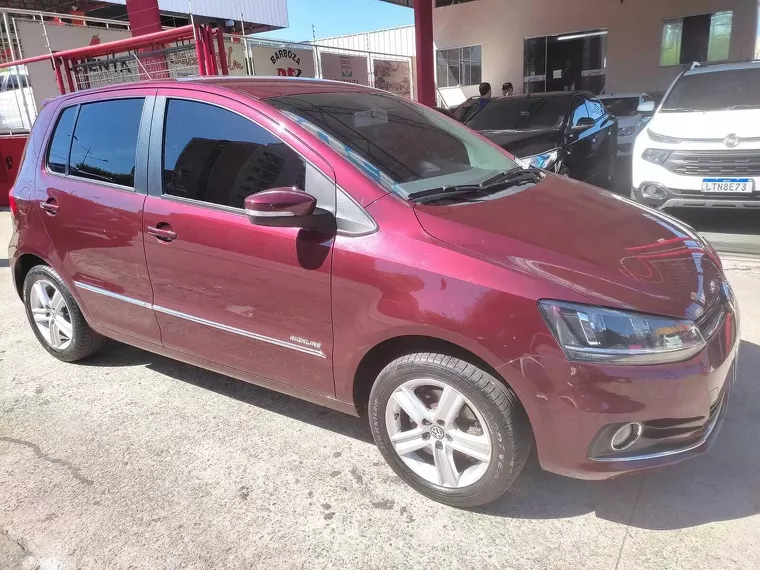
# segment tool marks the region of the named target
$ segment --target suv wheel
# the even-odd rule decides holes
[[[92,330],[86,322],[76,302],[70,292],[57,273],[51,267],[39,265],[30,270],[24,281],[24,302],[27,316],[33,331],[39,341],[48,352],[60,360],[67,362],[73,362],[92,355],[103,345],[104,338]]]
[[[532,444],[532,433],[525,413],[511,390],[488,373],[466,362],[446,355],[425,353],[405,356],[390,363],[380,374],[371,391],[369,411],[371,429],[378,448],[392,468],[405,482],[424,495],[439,502],[456,507],[473,507],[489,503],[503,494],[515,481],[525,463]]]

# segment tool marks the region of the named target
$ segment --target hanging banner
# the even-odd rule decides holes
[[[350,56],[339,54],[320,52],[320,57],[322,73],[322,78],[333,80],[362,85],[369,85],[369,79],[367,58],[360,56]]]
[[[411,86],[411,76],[410,65],[408,61],[404,61],[377,59],[373,59],[374,79],[376,88],[382,89],[403,97],[412,99]]]
[[[235,39],[225,38],[225,49],[228,68],[228,74],[232,76],[237,76],[248,75],[246,65],[245,50],[245,46],[243,42],[236,38]]]
[[[265,46],[253,46],[251,50],[253,60],[255,75],[299,77],[315,77],[315,71],[313,51],[309,50],[293,49],[285,47]]]
[[[24,57],[32,57],[49,53],[47,46],[48,41],[53,52],[83,47],[129,38],[132,34],[128,31],[79,26],[46,24],[45,28],[38,22],[18,20],[17,25],[18,33]],[[50,61],[41,61],[27,66],[35,100],[39,109],[43,99],[60,95],[56,82],[54,69]],[[114,73],[134,74],[134,70],[121,65]]]

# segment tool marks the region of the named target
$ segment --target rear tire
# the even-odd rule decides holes
[[[369,403],[370,426],[378,448],[393,470],[408,484],[423,495],[447,505],[463,508],[475,507],[492,502],[506,492],[522,471],[532,445],[532,434],[526,414],[512,391],[489,373],[467,362],[442,354],[419,353],[404,356],[390,363],[379,375],[371,391]]]
[[[23,294],[27,317],[34,333],[40,343],[51,355],[64,362],[73,362],[90,356],[99,350],[106,339],[91,329],[85,320],[75,300],[67,287],[55,270],[48,266],[38,264],[29,271],[24,281]]]

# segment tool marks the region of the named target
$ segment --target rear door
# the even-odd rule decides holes
[[[271,120],[237,100],[196,90],[168,89],[159,91],[151,141],[150,194],[146,201],[144,225],[145,248],[163,344],[168,348],[242,371],[323,395],[333,395],[332,350],[333,343],[330,284],[334,235],[320,235],[295,228],[255,227],[243,211],[243,200],[250,194],[277,187],[295,187],[316,196],[318,207],[334,212],[336,200],[335,176],[325,160]]]
[[[594,131],[591,126],[581,131],[568,131],[567,157],[566,164],[569,168],[571,177],[583,181],[587,181],[594,175],[596,167],[593,163],[593,135]],[[582,121],[591,118],[584,97],[576,97],[571,104],[569,124],[571,128],[580,125]]]
[[[92,94],[66,100],[59,111],[47,144],[36,187],[41,218],[62,263],[64,275],[79,296],[89,317],[102,327],[160,345],[159,329],[151,307],[152,293],[145,258],[142,227],[142,210],[146,195],[147,167],[147,147],[155,90],[140,89],[108,94],[108,99],[103,99],[103,94]]]
[[[602,102],[593,96],[586,99],[586,105],[590,116],[595,122],[591,129],[591,150],[592,154],[591,161],[595,182],[601,185],[608,183],[607,177],[610,171],[611,163],[616,158],[617,142],[617,136],[612,132],[614,123]]]

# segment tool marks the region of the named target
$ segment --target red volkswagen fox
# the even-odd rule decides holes
[[[599,479],[679,461],[705,451],[717,436],[727,405],[739,340],[737,305],[715,252],[698,234],[675,219],[601,190],[522,165],[496,145],[434,110],[368,87],[324,81],[264,78],[217,79],[137,83],[66,95],[44,106],[30,136],[22,168],[11,197],[15,230],[10,245],[11,268],[34,335],[51,355],[68,363],[90,356],[110,338],[349,413],[367,416],[378,448],[394,471],[419,492],[448,505],[469,507],[495,500],[514,483],[534,442],[544,469],[573,477]]]

